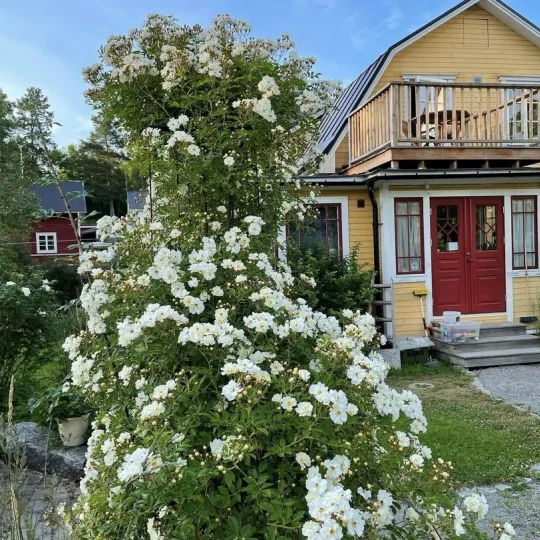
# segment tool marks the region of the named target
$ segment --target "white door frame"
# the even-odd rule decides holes
[[[497,196],[504,198],[505,259],[506,293],[506,310],[505,314],[508,322],[512,322],[514,317],[513,298],[513,278],[525,276],[525,270],[513,270],[512,251],[512,229],[511,196],[529,196],[536,197],[538,209],[540,189],[532,187],[528,188],[509,188],[507,183],[500,187],[493,183],[486,185],[486,190],[474,189],[468,189],[468,184],[463,184],[463,189],[459,190],[440,189],[431,190],[429,185],[424,182],[416,188],[399,191],[391,191],[389,183],[384,183],[381,187],[381,236],[383,277],[385,282],[404,283],[425,282],[429,292],[426,301],[426,314],[427,320],[431,320],[433,316],[433,298],[432,293],[433,287],[431,241],[430,198],[435,197],[464,197]],[[404,276],[396,274],[394,210],[394,198],[421,198],[423,202],[424,264],[425,269],[424,273]],[[540,269],[528,270],[528,276],[540,276]],[[480,314],[486,317],[501,315],[502,314]],[[537,235],[540,234],[539,220],[537,220]]]

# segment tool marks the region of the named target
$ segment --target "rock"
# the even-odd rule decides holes
[[[382,349],[378,351],[386,362],[391,366],[389,367],[400,369],[401,367],[401,360],[400,351],[397,349]]]
[[[43,433],[36,423],[30,422],[23,422],[15,425],[14,428],[16,435],[16,443],[17,447],[24,446],[26,454],[26,464],[29,469],[56,474],[59,476],[77,480],[83,476],[84,472],[86,446],[71,447],[47,449],[47,435]]]

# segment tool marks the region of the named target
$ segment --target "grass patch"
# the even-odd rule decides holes
[[[530,465],[540,463],[540,421],[530,415],[479,392],[472,386],[471,377],[449,366],[442,365],[437,367],[412,366],[399,371],[392,371],[388,380],[389,384],[397,388],[409,388],[416,383],[429,383],[433,388],[412,388],[423,400],[424,411],[428,420],[428,433],[422,436],[423,442],[432,448],[434,457],[441,457],[454,463],[454,479],[464,485],[479,485],[514,480],[527,473]]]

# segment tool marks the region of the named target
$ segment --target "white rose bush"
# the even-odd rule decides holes
[[[208,29],[181,26],[168,17],[150,16],[142,28],[111,39],[101,50],[101,62],[85,71],[91,86],[87,96],[101,112],[119,120],[129,137],[128,153],[149,176],[144,217],[102,218],[98,225],[100,237],[117,239],[107,251],[84,253],[79,271],[90,278],[80,298],[87,315],[87,330],[68,338],[63,347],[73,361],[71,382],[98,411],[88,447],[87,463],[73,525],[75,538],[227,539],[440,538],[486,538],[475,529],[474,519],[483,517],[488,507],[480,493],[456,502],[450,480],[451,464],[435,458],[419,438],[428,427],[419,398],[411,392],[394,390],[384,382],[389,368],[377,351],[384,342],[371,315],[345,310],[338,318],[314,311],[295,291],[301,286],[317,286],[308,276],[295,277],[279,255],[278,238],[286,216],[303,217],[306,189],[295,170],[317,128],[318,119],[336,95],[336,86],[318,79],[311,60],[297,57],[286,35],[275,42],[251,38],[247,24],[220,15]],[[498,539],[514,530],[509,525],[494,532]]]

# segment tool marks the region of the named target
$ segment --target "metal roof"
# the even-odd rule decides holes
[[[143,210],[144,206],[143,193],[139,190],[127,190],[127,204],[128,210]]]
[[[384,55],[382,55],[372,64],[345,89],[338,99],[330,112],[326,114],[321,123],[319,130],[319,134],[318,147],[321,152],[326,152],[330,146],[334,144],[344,126],[350,113],[357,108],[364,96],[371,83],[373,77],[378,71],[384,60]]]
[[[66,208],[56,184],[48,184],[44,185],[38,184],[34,184],[29,188],[38,200],[42,209],[48,211],[52,211],[55,213],[66,213]],[[83,181],[77,180],[68,180],[60,183],[63,191],[66,194],[70,210],[75,213],[87,213],[86,200],[84,193],[84,185]]]
[[[320,126],[320,134],[318,142],[319,150],[324,154],[336,141],[346,125],[348,116],[361,105],[362,101],[389,58],[393,55],[394,51],[415,38],[421,35],[440,22],[470,5],[482,3],[482,0],[464,0],[392,45],[384,53],[347,87],[332,109],[323,119]],[[528,26],[533,32],[540,33],[540,28],[501,0],[483,0],[487,4],[499,9],[508,10],[519,22],[520,26]]]

